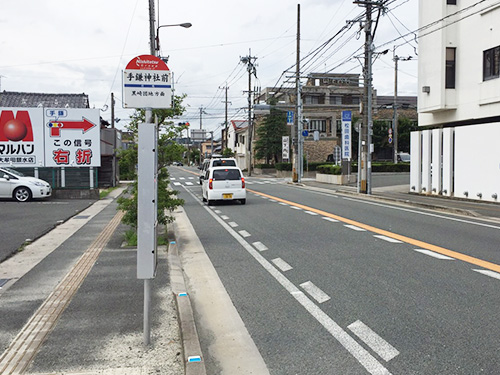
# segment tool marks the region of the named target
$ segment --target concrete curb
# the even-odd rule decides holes
[[[175,239],[174,232],[169,231],[168,236],[170,242],[168,256],[169,263],[171,288],[175,298],[181,335],[184,360],[185,375],[206,375],[206,369],[203,360],[202,353],[193,312],[190,299],[187,293],[187,289]]]

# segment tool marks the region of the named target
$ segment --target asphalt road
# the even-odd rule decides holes
[[[55,227],[61,221],[65,221],[79,212],[91,205],[96,200],[82,199],[56,199],[50,198],[46,200],[35,200],[22,203],[4,199],[0,200],[0,263],[22,247],[26,240],[34,240],[43,235]]]
[[[186,203],[184,208],[219,276],[259,350],[271,374],[465,374],[496,374],[500,366],[499,347],[500,261],[500,225],[479,219],[398,206],[382,202],[368,202],[358,198],[312,191],[265,179],[247,178],[247,204],[221,204],[211,208],[201,204],[200,186],[182,169],[171,169],[172,180]],[[215,373],[219,370],[216,359],[210,357],[210,333],[200,327],[208,373]]]

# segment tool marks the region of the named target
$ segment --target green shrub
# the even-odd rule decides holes
[[[256,163],[255,168],[266,169],[271,169],[275,168],[275,165],[271,164],[257,164]]]
[[[318,173],[336,175],[341,175],[342,170],[341,166],[336,165],[332,164],[322,164],[317,166],[316,170]]]
[[[276,169],[280,171],[292,171],[292,163],[276,163],[275,166]]]

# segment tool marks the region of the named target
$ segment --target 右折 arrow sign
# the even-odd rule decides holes
[[[61,133],[61,130],[66,129],[81,130],[83,134],[91,129],[96,126],[94,123],[83,117],[81,121],[51,121],[47,124],[50,129],[50,137],[59,137]]]

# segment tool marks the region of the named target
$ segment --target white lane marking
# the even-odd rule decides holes
[[[188,179],[194,179],[194,177],[190,176],[192,177],[188,177]]]
[[[322,217],[322,219],[327,221],[334,222],[338,222],[340,221],[329,217]]]
[[[296,210],[302,210],[300,207],[292,206],[289,207]]]
[[[237,223],[233,221],[234,222],[229,222],[228,224],[233,228],[238,226],[238,224]]]
[[[228,220],[229,218],[229,217],[225,215],[221,215],[221,218],[224,220]]]
[[[290,270],[294,268],[289,265],[289,264],[282,259],[281,258],[277,258],[272,260],[272,261],[281,271],[285,272]]]
[[[399,355],[399,351],[382,338],[362,322],[359,320],[346,327],[349,329],[357,336],[363,341],[383,359],[387,362]]]
[[[214,208],[214,212],[218,214],[221,214],[223,212],[221,210],[215,209]]]
[[[343,225],[346,227],[353,230],[358,231],[366,231],[365,229],[358,227],[354,225],[346,224],[347,225]]]
[[[306,213],[313,216],[317,216],[318,214],[314,212],[310,211],[303,211]]]
[[[173,185],[178,186],[183,185],[179,182],[174,182]]]
[[[353,338],[337,323],[323,311],[310,299],[302,292],[244,239],[224,221],[211,211],[210,208],[199,202],[200,205],[230,234],[277,282],[295,298],[297,302],[303,306],[306,311],[319,322],[354,358],[372,375],[392,375],[377,359]],[[185,191],[194,196],[190,190],[185,189]]]
[[[473,269],[473,271],[474,271],[487,276],[498,279],[500,280],[500,273],[494,272],[495,271],[485,270]]]
[[[180,177],[181,180],[185,180],[185,177]]]
[[[414,213],[422,215],[434,217],[442,219],[460,222],[475,225],[491,228],[495,229],[500,230],[500,226],[476,222],[468,220],[451,217],[425,212],[418,211],[410,209],[399,207],[395,207],[390,205],[356,199],[354,198],[342,197],[342,199],[353,201],[358,203],[367,204],[378,206],[391,209],[396,210]]]
[[[268,200],[269,198],[265,196],[259,196],[263,199],[264,199]]]
[[[239,230],[239,234],[243,237],[245,238],[250,236],[252,235],[245,230],[241,230],[240,232]]]
[[[402,241],[392,238],[382,235],[374,235],[374,237],[378,238],[385,241],[393,243],[403,243]]]
[[[264,243],[258,242],[253,242],[252,245],[258,250],[262,252],[263,251],[269,250],[268,249],[268,247],[263,244]]]
[[[271,203],[272,202],[278,202],[274,199],[269,199]]]
[[[288,206],[288,204],[283,202],[279,202],[279,204],[284,206]]]
[[[170,180],[172,181],[176,180],[176,177],[171,177]]]
[[[416,251],[423,254],[439,259],[444,260],[455,260],[455,258],[449,257],[432,251],[424,249],[413,249]]]
[[[327,301],[331,298],[328,295],[310,281],[308,281],[299,285],[312,297],[319,303],[322,303]]]
[[[186,185],[191,186],[193,185],[193,183],[188,181],[187,183],[186,181]]]

